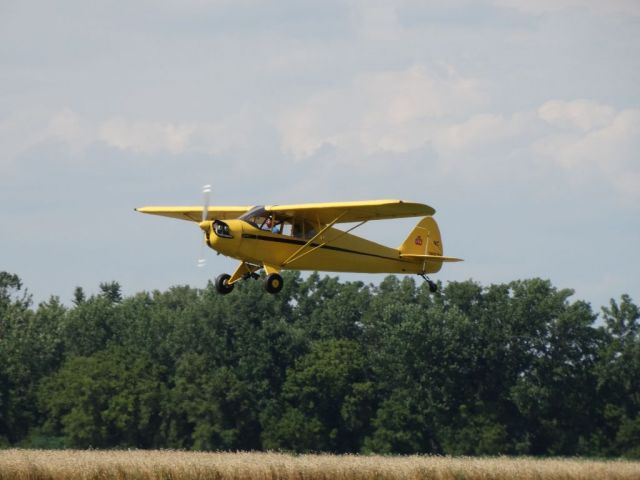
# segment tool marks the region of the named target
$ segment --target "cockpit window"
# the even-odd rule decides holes
[[[316,228],[312,223],[298,218],[288,218],[267,212],[264,206],[256,206],[238,218],[247,222],[258,229],[270,231],[275,233],[302,239],[309,239],[316,235]]]

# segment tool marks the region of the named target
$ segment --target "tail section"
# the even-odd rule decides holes
[[[399,248],[400,257],[410,257],[432,262],[451,262],[462,261],[459,258],[443,256],[443,246],[440,231],[436,222],[430,215],[422,219],[411,232]]]
[[[443,252],[441,236],[437,223],[430,215],[422,219],[414,228],[399,248],[401,255],[414,256],[431,255],[442,256]]]

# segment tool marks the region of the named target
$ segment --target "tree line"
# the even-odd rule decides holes
[[[219,296],[211,283],[203,290],[180,285],[164,291],[143,292],[124,298],[118,282],[101,283],[99,295],[86,296],[81,287],[75,290],[73,306],[67,307],[55,296],[35,307],[18,276],[0,271],[0,446],[51,448],[166,448],[204,450],[277,450],[304,452],[481,455],[566,455],[640,457],[640,311],[627,294],[595,313],[587,302],[572,299],[572,290],[555,288],[548,280],[530,279],[486,286],[473,281],[451,282],[432,295],[425,283],[389,276],[377,286],[313,274],[306,278],[287,272],[281,294],[267,295],[260,282],[242,282],[231,295]]]

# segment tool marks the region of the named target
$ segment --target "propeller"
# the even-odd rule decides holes
[[[203,222],[207,219],[210,200],[211,185],[208,184],[203,186],[203,206],[202,217],[201,221]],[[197,267],[204,267],[206,264],[206,260],[204,256],[204,251],[206,244],[206,233],[203,237],[203,242],[201,245],[199,258],[197,262]]]

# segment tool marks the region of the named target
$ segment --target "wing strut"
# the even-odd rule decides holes
[[[328,241],[323,242],[317,245],[303,253],[301,253],[304,249],[312,243],[315,238],[316,238],[323,232],[337,222],[342,215],[326,226],[322,230],[319,234],[315,236],[288,258],[283,264],[283,266],[294,262],[300,259],[306,255],[328,244],[329,243],[334,242],[343,236],[364,224],[369,220],[364,220],[352,227],[346,231],[342,232],[336,237]]]
[[[341,214],[332,221],[326,225],[314,236],[310,239],[283,262],[282,266],[284,266],[301,257],[300,256],[296,257],[297,255],[307,247],[316,239],[321,236],[324,232],[330,228],[341,218],[348,212],[344,210]]]

